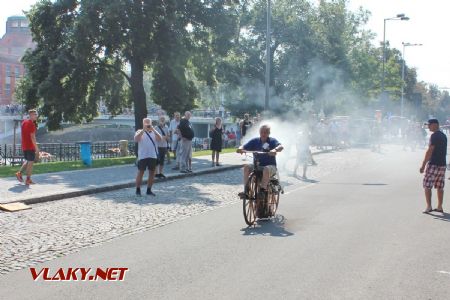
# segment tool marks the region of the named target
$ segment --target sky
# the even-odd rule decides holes
[[[450,1],[444,0],[348,0],[350,10],[355,10],[361,6],[372,13],[366,28],[377,34],[374,44],[378,45],[383,39],[383,19],[394,17],[398,14],[403,13],[411,19],[407,21],[400,21],[394,20],[386,21],[386,41],[389,41],[391,47],[403,50],[402,42],[409,43],[420,43],[424,46],[405,47],[405,62],[410,67],[415,67],[418,72],[418,80],[436,84],[441,88],[450,88],[450,39],[447,33],[449,26],[446,21],[450,7]],[[4,35],[7,16],[22,15],[22,10],[28,10],[37,0],[0,0],[0,36]]]

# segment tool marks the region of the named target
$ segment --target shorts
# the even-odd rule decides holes
[[[261,165],[258,169],[260,170],[267,169],[269,170],[269,178],[277,178],[278,176],[278,172],[276,166],[272,165],[268,165],[268,166],[261,167]],[[253,164],[248,164],[249,171],[252,172],[254,168]]]
[[[425,174],[423,181],[423,187],[426,189],[432,189],[433,187],[437,189],[443,189],[445,184],[445,176],[446,166],[430,165],[429,163],[426,167]]]
[[[36,157],[36,154],[35,150],[24,150],[23,153],[25,160],[28,161],[34,162]]]
[[[167,148],[163,148],[159,147],[158,150],[158,165],[164,166],[162,165],[164,165],[165,157],[167,153],[168,149]]]
[[[156,168],[157,163],[157,159],[155,158],[147,158],[139,160],[137,166],[139,171],[144,171],[147,169],[151,171],[154,171]]]

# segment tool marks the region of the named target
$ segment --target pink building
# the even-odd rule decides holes
[[[17,84],[24,74],[24,67],[20,61],[26,50],[34,47],[28,21],[26,17],[22,16],[12,16],[7,19],[6,26],[6,32],[0,40],[0,105],[5,105],[14,103],[14,91]]]

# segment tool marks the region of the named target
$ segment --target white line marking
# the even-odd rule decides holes
[[[313,186],[317,184],[318,183],[311,183],[305,186],[301,186],[297,188],[290,190],[284,193],[286,195],[291,193],[295,191],[305,189]]]
[[[438,273],[450,275],[450,272],[446,271],[438,271]]]

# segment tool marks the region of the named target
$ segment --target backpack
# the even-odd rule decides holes
[[[194,133],[193,129],[189,126],[189,121],[185,119],[182,119],[180,122],[179,129],[181,133],[182,137],[189,139],[187,140],[192,140],[194,137]]]

